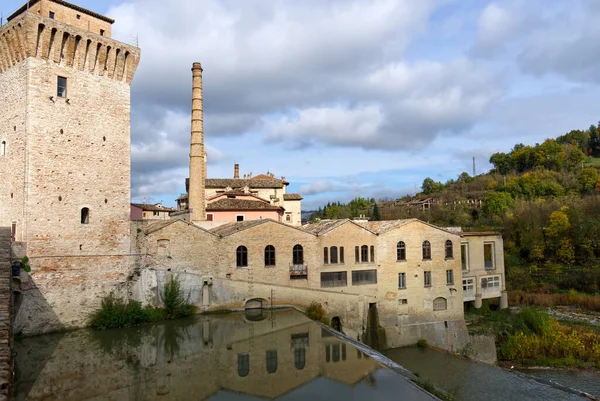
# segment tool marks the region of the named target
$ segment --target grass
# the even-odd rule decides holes
[[[178,281],[172,279],[165,284],[164,293],[164,308],[143,308],[140,302],[133,300],[126,301],[116,297],[111,293],[102,299],[101,306],[98,310],[93,313],[90,319],[90,326],[95,329],[100,330],[128,327],[146,323],[191,316],[195,311],[195,307],[189,304],[185,301]]]
[[[524,365],[570,367],[583,367],[592,365],[596,366],[600,365],[600,337],[596,328],[578,324],[566,324],[558,321],[540,309],[525,306],[520,313],[512,313],[507,310],[493,312],[485,309],[478,311],[471,311],[479,318],[478,322],[468,327],[470,332],[479,334],[485,330],[489,334],[494,334],[498,345],[498,356],[500,360],[510,361]]]
[[[586,158],[586,159],[584,162],[584,166],[587,167],[600,167],[600,158],[590,156]]]
[[[517,290],[508,292],[510,305],[551,307],[562,306],[573,306],[581,309],[600,312],[600,295],[579,293],[572,290],[567,293],[533,293]]]

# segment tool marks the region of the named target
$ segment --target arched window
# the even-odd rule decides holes
[[[6,155],[6,151],[7,143],[6,141],[2,141],[0,144],[0,156],[2,156]]]
[[[372,264],[375,260],[375,253],[374,249],[375,249],[373,245],[371,246],[370,247],[370,260]]]
[[[244,246],[239,246],[236,250],[236,267],[247,267],[248,265],[248,252],[246,247]]]
[[[368,247],[367,245],[363,245],[362,247],[361,245],[361,262],[364,263],[368,262]]]
[[[336,246],[332,246],[330,249],[330,263],[335,264],[339,263],[338,262],[338,249]]]
[[[81,224],[89,224],[89,208],[85,207],[81,209]]]
[[[303,247],[298,244],[293,247],[293,264],[296,265],[303,265],[304,262],[303,257]]]
[[[306,349],[303,347],[296,347],[294,350],[294,364],[296,369],[301,370],[305,367],[306,357]]]
[[[447,240],[445,243],[445,257],[446,259],[450,259],[453,258],[453,245],[451,240]]]
[[[324,247],[323,252],[323,262],[324,264],[328,264],[329,262],[328,252],[328,248],[326,247]]]
[[[429,241],[424,241],[422,247],[423,260],[430,260],[431,258],[431,246]]]
[[[249,354],[239,354],[237,355],[238,367],[238,374],[240,377],[244,377],[248,375],[249,373]]]
[[[446,299],[442,297],[438,297],[433,300],[433,309],[434,311],[438,311],[447,310],[447,301]]]
[[[270,245],[269,245],[265,247],[264,256],[265,262],[265,266],[275,266],[276,262],[275,254],[275,250],[274,246]]]
[[[344,247],[340,247],[339,250],[339,263],[344,264]]]
[[[266,369],[268,373],[275,373],[277,369],[277,352],[276,350],[272,350],[270,351],[266,351]]]
[[[404,242],[403,241],[399,241],[397,245],[397,261],[405,261],[406,259],[406,247]]]

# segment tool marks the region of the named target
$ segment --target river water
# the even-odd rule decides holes
[[[583,400],[580,396],[551,385],[552,383],[581,392],[585,392],[600,399],[600,375],[592,372],[571,372],[551,370],[528,370],[521,373],[507,371],[499,367],[477,363],[443,352],[427,349],[412,347],[384,350],[384,355],[438,387],[446,391],[456,399],[467,401],[475,401],[484,400],[488,401],[521,400]],[[539,381],[530,376],[538,377]]]
[[[272,399],[294,400],[434,400],[430,395],[401,375],[385,367],[372,358],[294,310],[282,310],[212,316],[204,316],[152,325],[101,332],[82,330],[15,340],[15,399],[22,400],[233,400],[239,401]]]

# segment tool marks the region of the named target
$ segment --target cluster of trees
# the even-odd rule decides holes
[[[381,217],[377,203],[374,198],[368,199],[360,197],[356,197],[348,203],[344,204],[340,202],[328,203],[323,207],[321,207],[311,215],[310,221],[312,222],[323,219],[334,219],[355,218],[361,216],[367,217],[371,220],[381,220]]]

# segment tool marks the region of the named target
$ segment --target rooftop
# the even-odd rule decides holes
[[[284,194],[283,197],[284,201],[298,200],[302,200],[304,198],[299,194]]]
[[[279,179],[266,177],[268,178],[235,179],[215,178],[209,178],[205,180],[205,188],[227,188],[238,189],[246,187],[253,188],[283,188],[286,183]]]
[[[155,211],[172,212],[176,211],[175,209],[163,206],[159,204],[150,204],[136,203],[132,203],[130,204],[134,206],[142,209],[146,211]]]
[[[254,200],[230,198],[224,198],[226,199],[221,199],[208,204],[206,210],[210,211],[217,210],[272,210],[279,211],[283,209],[283,208],[276,206],[270,204],[270,203],[258,200]]]

